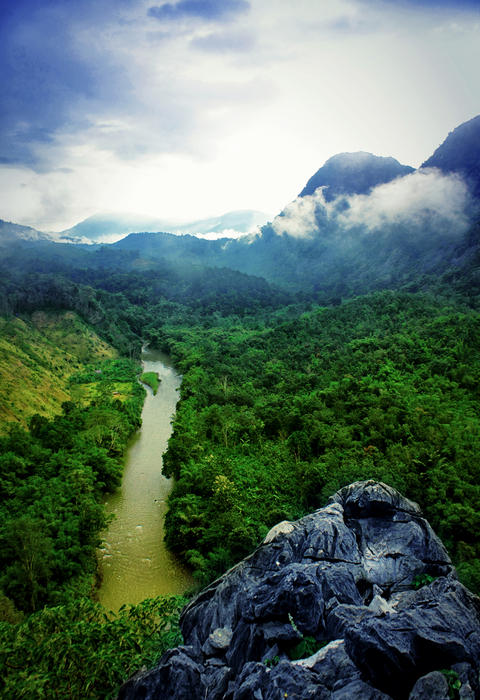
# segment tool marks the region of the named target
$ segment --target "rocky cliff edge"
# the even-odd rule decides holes
[[[181,624],[185,645],[168,651],[155,669],[137,674],[122,687],[118,700],[225,700],[282,700],[286,698],[326,700],[383,699],[438,700],[480,698],[480,600],[459,583],[446,550],[421,513],[419,507],[383,483],[368,481],[355,483],[338,491],[325,507],[295,522],[282,522],[271,530],[259,549],[204,590],[183,610]]]

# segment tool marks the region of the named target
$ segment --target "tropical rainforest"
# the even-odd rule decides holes
[[[320,171],[304,194],[312,215],[305,219],[305,207],[289,208],[253,238],[219,244],[186,236],[134,234],[114,245],[71,245],[19,237],[3,246],[0,283],[0,496],[0,694],[6,698],[114,697],[121,683],[144,664],[151,665],[168,647],[179,643],[178,617],[186,598],[178,596],[156,598],[111,614],[95,602],[99,534],[107,524],[102,497],[119,486],[128,439],[140,428],[144,389],[139,382],[141,348],[145,342],[168,353],[182,376],[181,393],[162,469],[175,480],[166,521],[166,544],[192,571],[198,588],[207,584],[255,548],[277,521],[297,518],[324,504],[335,490],[355,480],[373,478],[387,482],[418,503],[445,544],[464,584],[480,593],[480,291],[479,210],[475,187],[479,164],[480,122],[478,117],[452,133],[423,174],[361,157],[357,161],[359,187],[350,175],[341,188],[343,161]],[[387,219],[385,213],[372,224],[372,207],[411,177],[428,177],[462,195],[462,210],[434,210]],[[467,141],[477,158],[466,174],[453,159],[452,140]],[[344,217],[363,210],[368,197],[370,221],[356,215],[355,226]],[[297,233],[308,222],[308,236]]]

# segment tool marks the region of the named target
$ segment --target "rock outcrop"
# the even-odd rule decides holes
[[[200,593],[183,611],[181,622],[185,645],[167,652],[155,669],[137,674],[122,687],[118,699],[221,700],[330,699],[334,700],[371,699],[446,700],[450,697],[480,698],[480,600],[459,583],[447,552],[416,505],[385,484],[369,481],[356,483],[337,491],[326,507],[295,522],[283,522],[272,529],[261,546],[254,553]]]

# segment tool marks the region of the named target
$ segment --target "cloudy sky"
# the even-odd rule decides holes
[[[5,0],[0,9],[0,72],[2,84],[0,142],[0,218],[57,231],[97,212],[133,212],[161,218],[189,220],[246,208],[262,210],[273,216],[301,190],[310,176],[335,152],[365,150],[416,166],[426,159],[454,127],[480,113],[480,0],[201,0],[29,0]]]

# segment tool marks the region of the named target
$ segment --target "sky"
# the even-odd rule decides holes
[[[46,230],[62,230],[95,213],[118,212],[186,221],[242,209],[262,210],[271,218],[296,197],[312,174],[335,153],[361,150],[392,157],[415,167],[425,161],[454,127],[480,113],[480,0],[210,0],[3,0],[0,4],[0,218]]]

